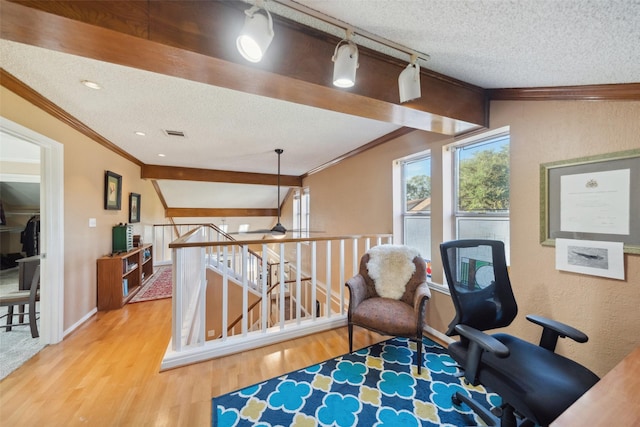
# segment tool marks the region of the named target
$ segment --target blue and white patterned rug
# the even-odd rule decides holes
[[[424,338],[423,365],[422,373],[418,376],[415,362],[416,354],[416,344],[404,338],[394,338],[354,352],[213,399],[212,422],[213,427],[242,426],[403,426],[456,426],[483,425],[480,419],[466,406],[457,407],[452,404],[451,397],[457,391],[470,395],[489,408],[500,404],[499,396],[487,392],[482,386],[472,387],[464,384],[463,380],[454,375],[457,371],[452,360],[443,347],[428,339]]]

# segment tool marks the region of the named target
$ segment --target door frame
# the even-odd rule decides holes
[[[54,344],[62,341],[64,334],[64,145],[58,142],[21,125],[0,116],[0,127],[3,131],[40,147],[41,160],[40,165],[40,225],[41,269],[40,338],[44,344]]]

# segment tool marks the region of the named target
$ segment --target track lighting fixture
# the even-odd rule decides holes
[[[420,76],[420,67],[417,61],[417,54],[411,54],[411,61],[405,69],[399,74],[398,81],[400,102],[402,103],[416,99],[421,97]]]
[[[356,70],[359,66],[358,59],[358,49],[356,44],[350,40],[352,34],[351,30],[347,30],[347,37],[339,42],[335,49],[332,59],[334,63],[333,84],[338,87],[345,88],[351,87],[355,84]]]
[[[237,49],[244,58],[251,62],[257,63],[262,59],[274,36],[272,16],[264,6],[263,2],[259,1],[256,5],[245,11],[246,16],[243,28],[236,41]],[[261,9],[267,14],[256,13]]]

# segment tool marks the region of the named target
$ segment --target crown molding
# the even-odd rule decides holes
[[[520,88],[486,89],[487,96],[490,101],[497,100],[579,100],[602,101],[619,101],[640,100],[640,83],[628,83],[624,84],[608,84],[575,86]]]

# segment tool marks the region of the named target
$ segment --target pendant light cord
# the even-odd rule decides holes
[[[278,218],[277,223],[280,224],[280,217],[281,213],[280,209],[280,156],[283,152],[283,149],[276,149],[275,151],[278,155],[278,166],[277,187],[277,208]]]

